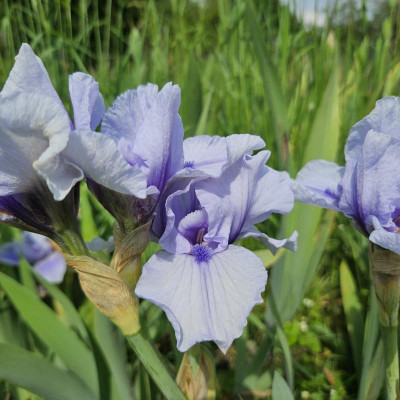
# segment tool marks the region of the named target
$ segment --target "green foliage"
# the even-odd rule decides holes
[[[400,87],[400,12],[396,1],[384,2],[374,10],[375,21],[368,21],[366,9],[342,8],[331,13],[328,23],[322,28],[304,26],[290,11],[276,0],[263,1],[245,0],[171,1],[21,0],[2,0],[0,6],[0,84],[4,83],[21,43],[28,42],[42,59],[58,92],[69,110],[68,75],[76,70],[88,71],[98,80],[107,105],[122,91],[150,81],[161,85],[171,80],[182,87],[182,115],[186,136],[205,134],[251,133],[260,135],[272,151],[269,165],[278,169],[287,168],[292,176],[310,159],[323,158],[344,163],[343,146],[350,127],[372,109],[376,100],[385,95],[398,95]],[[259,227],[268,234],[282,237],[299,230],[298,253],[281,252],[274,258],[255,241],[247,239],[241,243],[258,253],[270,271],[265,305],[255,306],[243,335],[224,356],[211,344],[207,344],[216,361],[218,399],[242,398],[351,399],[377,399],[383,382],[383,351],[377,323],[377,307],[370,281],[366,243],[345,217],[298,203],[291,214],[282,218],[275,216]],[[44,398],[88,398],[101,392],[101,399],[162,398],[159,391],[117,330],[84,299],[75,275],[68,273],[63,284],[56,288],[30,272],[30,267],[22,260],[20,270],[0,265],[0,397],[18,399],[34,398],[30,391]],[[170,324],[160,309],[143,301],[140,308],[144,330],[165,357],[164,362],[172,373],[176,373],[181,360]],[[112,219],[82,185],[80,217],[83,235],[87,241],[99,235],[106,240],[112,233]],[[0,243],[19,237],[18,231],[0,225]],[[143,255],[144,262],[160,247],[152,243]]]

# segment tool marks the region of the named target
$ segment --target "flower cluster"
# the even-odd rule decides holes
[[[262,262],[254,253],[233,243],[240,238],[256,237],[273,252],[282,247],[295,251],[297,233],[284,240],[273,239],[257,229],[256,224],[268,219],[272,213],[286,214],[293,208],[294,198],[285,175],[266,166],[270,153],[261,149],[266,145],[258,136],[242,134],[225,137],[200,136],[183,140],[183,126],[178,112],[180,104],[180,88],[168,82],[161,90],[152,84],[129,90],[118,97],[107,111],[97,83],[89,74],[75,73],[68,79],[73,118],[69,116],[54,88],[43,64],[28,45],[23,44],[0,96],[0,221],[47,236],[59,244],[68,259],[86,278],[80,281],[91,299],[99,299],[103,293],[94,293],[89,283],[101,276],[103,280],[109,277],[127,290],[137,281],[126,277],[127,271],[137,271],[136,264],[126,260],[130,244],[140,247],[136,239],[141,226],[151,227],[152,236],[164,247],[145,264],[135,290],[136,295],[149,300],[163,309],[175,329],[179,349],[184,352],[198,341],[213,340],[224,352],[241,333],[252,308],[261,301],[267,280],[267,272]],[[79,183],[84,179],[89,189],[116,220],[115,235],[116,251],[110,265],[114,271],[93,258],[81,239],[77,219],[79,196]],[[15,263],[21,249],[13,247]],[[89,278],[91,268],[96,268],[96,274]],[[27,233],[25,241],[37,237]]]

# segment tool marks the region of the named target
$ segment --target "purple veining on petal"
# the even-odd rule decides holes
[[[182,167],[187,168],[193,168],[195,163],[193,162],[195,161],[185,161],[184,164],[184,166]]]
[[[212,251],[207,245],[203,245],[197,244],[196,245],[192,247],[192,254],[195,260],[198,264],[204,263],[209,261],[212,255]]]

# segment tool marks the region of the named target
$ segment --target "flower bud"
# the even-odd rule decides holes
[[[196,345],[184,354],[178,373],[176,380],[179,387],[188,400],[202,399],[207,400],[215,399],[215,367],[213,358],[209,351],[203,345]]]

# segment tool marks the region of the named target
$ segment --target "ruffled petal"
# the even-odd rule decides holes
[[[44,279],[51,283],[57,284],[62,282],[67,268],[65,260],[62,254],[55,251],[50,254],[45,258],[35,263],[34,268]]]
[[[157,86],[150,84],[135,91],[129,91],[120,96],[106,113],[102,125],[102,131],[120,141],[119,149],[129,163],[141,168],[142,172],[146,175],[148,186],[154,186],[161,191],[165,186],[169,178],[183,167],[183,127],[178,111],[180,103],[180,90],[178,86],[168,83],[157,94]]]
[[[262,303],[261,293],[264,291],[267,280],[267,273],[261,260],[250,251],[241,247],[231,245],[226,251],[216,254],[206,263],[197,264],[192,255],[173,255],[163,251],[156,253],[145,265],[135,290],[136,295],[146,299],[159,306],[163,309],[174,328],[179,350],[183,352],[187,350],[197,342],[206,341],[214,341],[223,352],[227,351],[234,339],[241,335],[244,327],[247,323],[247,318],[254,305]]]
[[[228,166],[232,165],[237,161],[243,158],[244,154],[252,154],[254,150],[258,150],[265,147],[265,143],[259,136],[248,134],[233,134],[226,137],[228,153]]]
[[[7,96],[20,93],[29,93],[47,96],[55,100],[57,104],[61,105],[63,107],[62,103],[51,82],[48,74],[40,58],[36,56],[29,44],[23,43],[17,56],[13,67],[1,93],[2,96]],[[63,113],[67,114],[65,108]]]
[[[289,212],[293,208],[294,198],[284,175],[264,165],[271,153],[262,151],[254,156],[246,155],[223,173],[220,178],[204,180],[196,184],[196,194],[201,204],[205,209],[209,217],[209,231],[205,238],[211,240],[214,235],[218,236],[225,235],[230,243],[236,240],[239,235],[251,229],[252,225],[268,218],[271,213],[276,212],[284,214]]]
[[[70,130],[69,120],[63,108],[56,102],[49,97],[28,93],[24,93],[0,98],[0,196],[21,192],[29,191],[34,186],[38,179],[37,172],[45,179],[56,200],[62,200],[68,193],[72,187],[81,177],[81,172],[60,157],[60,153],[66,147]]]
[[[270,237],[264,233],[260,232],[257,228],[253,226],[239,235],[237,239],[241,239],[249,237],[254,237],[261,241],[274,255],[279,248],[285,248],[292,251],[297,251],[297,246],[298,232],[295,230],[289,238],[281,239],[275,239]]]
[[[67,147],[64,153],[72,163],[80,168],[84,173],[86,177],[105,187],[120,193],[133,195],[138,198],[145,198],[147,193],[146,190],[146,179],[140,170],[129,165],[119,153],[116,143],[106,134],[88,130],[84,131],[77,130],[70,133],[70,139]]]
[[[372,130],[378,133],[384,133],[389,135],[396,140],[400,140],[400,97],[389,96],[377,101],[375,107],[370,114],[354,125],[350,131],[345,147],[346,163],[349,164],[356,162],[358,158],[361,154],[365,139],[369,131]]]
[[[103,98],[99,91],[99,86],[92,76],[80,72],[76,72],[69,77],[69,89],[74,115],[74,123],[75,129],[88,130],[95,130],[100,123],[105,111],[105,107]]]
[[[313,160],[306,164],[297,175],[296,180],[290,182],[290,186],[293,191],[296,200],[307,203],[330,209],[339,210],[339,200],[342,193],[342,180],[345,168],[341,167],[334,163],[323,160]]]
[[[400,142],[394,139],[388,134],[379,133],[371,130],[367,134],[365,138],[361,153],[356,161],[350,166],[346,166],[345,173],[343,179],[343,192],[339,204],[340,209],[349,217],[355,221],[357,227],[365,234],[371,232],[373,228],[368,222],[370,216],[375,216],[380,222],[382,226],[390,230],[397,229],[392,220],[392,215],[394,211],[400,207],[400,199],[398,195],[398,177],[397,173],[400,169],[400,159],[398,155],[400,152]]]

